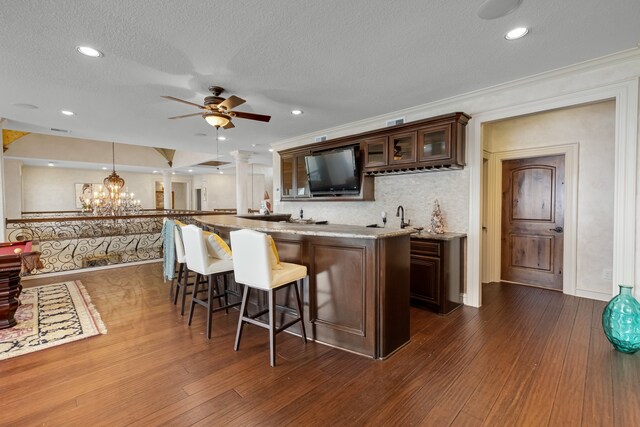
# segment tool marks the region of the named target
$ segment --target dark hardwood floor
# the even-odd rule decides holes
[[[485,286],[483,308],[462,307],[446,317],[411,308],[411,342],[386,361],[376,361],[313,343],[303,345],[299,337],[285,334],[278,335],[278,367],[269,368],[267,335],[264,329],[247,326],[239,353],[232,350],[238,312],[215,314],[211,341],[205,339],[204,310],[197,311],[191,328],[169,300],[167,286],[162,281],[160,263],[28,281],[26,286],[60,282],[68,278],[80,279],[86,286],[108,329],[106,334],[0,362],[0,424],[10,426],[35,425],[163,425],[332,425],[539,426],[640,426],[640,354],[626,355],[614,351],[602,333],[600,318],[604,304],[551,291],[498,283]]]

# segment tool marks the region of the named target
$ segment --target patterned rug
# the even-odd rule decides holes
[[[80,281],[70,281],[68,282],[23,289],[20,298],[21,304],[15,314],[17,325],[11,328],[0,330],[0,360],[9,358],[67,343],[100,334],[106,334],[107,330],[84,287]]]

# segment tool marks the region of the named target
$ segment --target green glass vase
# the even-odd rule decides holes
[[[603,327],[605,334],[616,350],[621,352],[630,354],[634,353],[640,349],[640,304],[632,295],[633,286],[619,285],[620,290],[618,295],[611,299],[603,311],[602,320]]]

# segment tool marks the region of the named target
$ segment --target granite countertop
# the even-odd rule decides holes
[[[285,222],[275,222],[263,221],[256,219],[240,218],[233,215],[210,215],[208,216],[199,216],[194,219],[209,226],[215,227],[242,228],[251,229],[267,233],[285,233],[315,236],[378,239],[400,236],[409,235],[416,230],[410,229],[368,228],[363,226],[332,224],[300,224]]]
[[[414,230],[413,229],[414,233],[410,235],[412,239],[427,239],[449,241],[458,238],[466,237],[466,233],[462,233],[446,232],[442,234],[434,234],[423,231],[419,233]]]

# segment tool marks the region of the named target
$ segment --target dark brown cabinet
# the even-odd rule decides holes
[[[290,149],[279,152],[281,159],[281,174],[280,201],[293,201],[301,199],[317,201],[351,201],[374,200],[374,179],[376,175],[459,169],[465,166],[465,127],[471,117],[461,111],[440,116],[343,137]],[[359,164],[362,181],[360,195],[347,195],[338,197],[328,196],[311,196],[309,189],[304,158],[307,154],[359,144]]]
[[[386,137],[381,137],[369,139],[363,141],[365,157],[364,164],[364,168],[373,167],[386,166],[388,162],[387,148],[388,144],[388,138]]]
[[[305,153],[287,154],[281,154],[281,199],[302,199],[310,197],[309,187],[304,158],[309,152],[303,152]]]
[[[461,169],[465,164],[465,127],[470,117],[463,113],[454,113],[425,120],[396,126],[392,130],[379,131],[382,135],[362,140],[364,146],[366,159],[364,166],[365,173],[371,175],[409,172],[419,170],[434,170]],[[386,150],[386,161],[382,161]]]
[[[412,305],[428,308],[440,314],[447,314],[461,305],[461,285],[463,276],[462,247],[462,241],[465,237],[456,237],[445,240],[420,238],[412,237],[410,255],[410,296]]]
[[[389,154],[389,165],[399,165],[411,163],[416,163],[416,132],[405,132],[403,133],[395,134],[388,136]]]
[[[438,164],[442,162],[453,161],[454,159],[455,144],[451,144],[451,124],[432,126],[418,130],[418,161],[422,164]]]

